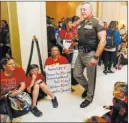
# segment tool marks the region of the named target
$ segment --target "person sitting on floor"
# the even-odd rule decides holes
[[[128,121],[128,94],[127,90],[128,88],[126,83],[125,82],[121,82],[119,81],[115,83],[114,87],[113,96],[114,96],[113,101],[113,106],[104,106],[105,110],[106,109],[112,110],[111,111],[103,115],[103,116],[101,117],[105,119],[107,123],[127,123]]]
[[[45,66],[48,65],[56,65],[59,64],[57,65],[62,64],[69,64],[68,60],[63,56],[60,55],[60,52],[58,47],[57,46],[53,46],[51,49],[51,57],[48,57],[45,62]]]
[[[3,58],[1,61],[2,70],[0,71],[1,75],[0,73],[1,90],[1,95],[5,95],[5,94],[9,93],[9,96],[14,97],[15,97],[19,94],[25,90],[25,86],[26,78],[25,73],[23,69],[16,66],[14,59],[12,57],[8,56],[8,57]]]
[[[121,69],[123,65],[127,65],[128,64],[128,60],[127,55],[128,57],[127,52],[126,43],[124,40],[121,44],[121,48],[119,53],[117,55],[117,62],[116,69],[120,69],[119,70]]]
[[[24,92],[26,85],[25,86],[26,81],[26,77],[25,72],[21,67],[16,66],[15,61],[12,56],[7,56],[1,60],[0,64],[2,68],[0,71],[0,104],[0,115],[4,113],[2,112],[4,108],[2,108],[2,100],[4,101],[6,114],[9,116],[10,120],[12,120],[12,119],[26,114],[30,111],[30,107],[28,104],[28,101],[30,102],[30,106],[31,105],[31,99],[29,98],[26,94],[26,98],[27,97],[25,102],[24,101],[24,95],[21,95],[26,93]],[[27,100],[28,99],[30,99],[30,100]]]
[[[34,64],[33,64],[29,66],[29,75],[27,77],[27,92],[30,93],[30,94],[32,98],[32,106],[31,110],[34,115],[38,117],[41,116],[42,116],[42,112],[37,108],[37,100],[40,93],[42,94],[42,91],[49,95],[51,98],[52,103],[54,108],[57,108],[58,106],[58,102],[56,97],[50,90],[45,83],[44,77],[40,72],[39,74],[39,69],[38,65]]]
[[[69,64],[68,60],[63,56],[60,55],[60,51],[58,47],[57,46],[53,46],[51,50],[51,57],[48,57],[45,62],[45,66],[50,65],[56,65],[59,64],[57,65],[65,64]],[[75,91],[72,87],[71,90],[73,93]]]

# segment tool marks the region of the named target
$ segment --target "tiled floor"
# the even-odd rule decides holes
[[[82,108],[79,107],[80,103],[84,100],[82,99],[81,98],[81,94],[83,90],[81,86],[77,85],[78,86],[72,87],[77,91],[73,93],[57,94],[56,95],[58,99],[59,103],[59,107],[55,109],[53,108],[49,97],[47,99],[41,100],[38,104],[38,108],[43,112],[43,116],[38,118],[34,116],[33,115],[32,113],[26,114],[28,115],[23,116],[21,122],[62,122],[82,122],[84,119],[93,115],[101,115],[108,111],[106,110],[104,110],[103,107],[105,105],[111,105],[112,103],[112,92],[114,84],[116,81],[121,80],[127,81],[127,66],[125,66],[120,70],[115,71],[115,73],[113,74],[104,75],[102,71],[103,71],[103,66],[99,67],[98,65],[97,73],[97,77],[95,94],[93,102],[87,107],[82,109]]]

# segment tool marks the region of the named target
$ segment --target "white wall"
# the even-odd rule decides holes
[[[119,22],[119,26],[121,24],[126,24],[127,26],[127,6],[122,4],[120,3],[122,2],[100,2],[99,6],[100,10],[99,11],[99,15],[100,19],[102,19],[104,21],[108,22],[109,25],[110,21],[114,21],[115,20]]]
[[[44,62],[47,57],[47,42],[46,25],[46,6],[45,2],[15,2],[17,3],[17,7],[18,21],[19,27],[20,41],[21,49],[22,65],[25,70],[26,70],[26,66],[27,68],[29,58],[31,45],[32,39],[32,38],[35,34],[39,41],[40,49],[43,61],[44,64]],[[34,50],[33,54],[32,61],[31,63],[35,63],[38,64],[38,57],[36,48],[36,44]]]
[[[127,25],[128,23],[127,21],[128,17],[127,19],[128,15],[127,17],[128,13],[128,9],[126,5],[121,5],[120,10],[120,16],[119,20],[120,24],[126,24],[124,25],[129,26]]]
[[[117,20],[119,23],[119,27],[122,23],[123,24],[127,25],[127,6],[122,4],[120,3],[122,2],[113,2],[109,1],[111,2],[99,2],[99,10],[98,15],[99,13],[98,18],[101,19],[103,21],[109,22],[108,23],[109,25],[110,21]],[[96,11],[97,5],[96,3],[98,2],[89,2],[91,3],[93,8],[93,13],[95,17],[96,15]],[[78,6],[76,10],[76,15],[79,16],[80,16],[80,6]]]

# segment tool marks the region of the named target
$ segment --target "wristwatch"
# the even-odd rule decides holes
[[[93,58],[96,60],[98,60],[99,57],[95,55],[94,56]]]

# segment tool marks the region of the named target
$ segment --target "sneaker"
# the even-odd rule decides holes
[[[58,102],[56,97],[55,96],[53,100],[52,98],[52,103],[54,108],[57,108],[58,106]]]
[[[85,98],[87,95],[87,90],[85,90],[82,94],[82,98]]]
[[[88,101],[87,99],[85,100],[80,104],[80,108],[84,108],[88,106],[91,102],[92,101]]]
[[[106,76],[108,72],[108,71],[104,70],[103,72]]]
[[[43,115],[43,113],[39,110],[38,109],[35,105],[34,107],[31,107],[31,112],[37,117],[39,117]]]
[[[114,71],[110,70],[106,71],[109,73],[114,73]]]

